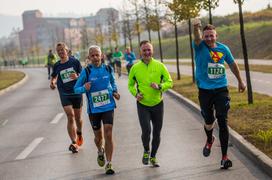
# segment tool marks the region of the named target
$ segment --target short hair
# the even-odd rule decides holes
[[[211,25],[212,24],[207,24],[203,29],[203,31],[210,30],[215,30],[215,26]]]
[[[101,55],[102,53],[101,48],[99,46],[95,45],[91,45],[89,48],[89,51],[87,52],[89,52],[94,49],[100,52]]]
[[[64,42],[59,42],[58,44],[57,42],[56,48],[57,50],[57,47],[62,47],[66,49],[68,51],[69,48],[68,47]]]
[[[140,42],[140,47],[145,44],[149,44],[147,43],[151,44],[150,41],[146,40],[144,40]]]

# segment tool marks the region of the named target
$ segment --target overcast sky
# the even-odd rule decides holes
[[[24,12],[22,11],[28,10],[39,9],[44,15],[49,16],[56,16],[60,14],[65,14],[70,13],[81,15],[87,15],[91,13],[95,14],[100,8],[109,7],[113,7],[119,9],[121,5],[124,0],[0,0],[1,3],[0,8],[0,14],[20,16]],[[214,10],[213,15],[224,15],[239,11],[237,5],[233,3],[233,0],[220,0],[220,6]],[[267,7],[267,4],[272,2],[272,0],[245,0],[244,11],[256,11]],[[202,15],[206,15],[206,13],[202,13]]]

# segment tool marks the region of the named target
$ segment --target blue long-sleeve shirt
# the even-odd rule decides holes
[[[117,86],[115,82],[114,73],[112,69],[108,69],[112,67],[107,67],[105,66],[107,65],[103,64],[101,66],[97,67],[93,66],[95,65],[90,65],[90,72],[87,78],[86,76],[87,74],[86,69],[87,68],[83,69],[74,87],[74,92],[78,94],[86,93],[86,94],[88,101],[88,106],[87,110],[89,114],[92,113],[99,113],[108,111],[113,110],[116,106],[113,96],[113,92],[117,92]],[[90,82],[91,83],[91,87],[89,91],[86,91],[85,86],[84,86],[86,82]]]
[[[125,53],[125,56],[124,54],[125,59],[128,63],[129,65],[133,65],[133,61],[137,60],[136,59],[135,53],[133,52],[129,52],[131,53]]]

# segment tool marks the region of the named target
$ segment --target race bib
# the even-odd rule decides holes
[[[60,72],[60,76],[63,82],[64,83],[66,83],[72,81],[74,80],[70,78],[70,74],[75,73],[75,71],[72,66],[71,68],[65,69],[61,71]]]
[[[91,95],[94,108],[95,107],[100,107],[105,105],[110,104],[110,99],[109,92],[106,88],[106,90],[104,90],[96,92],[92,92]]]
[[[225,66],[223,64],[215,63],[208,63],[208,77],[211,79],[216,79],[221,77],[225,75]]]

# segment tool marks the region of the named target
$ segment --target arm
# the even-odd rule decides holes
[[[201,25],[201,24],[200,20],[196,20],[193,24],[194,41],[197,46],[201,43],[203,39],[202,38],[201,29],[200,31]]]
[[[241,77],[240,73],[239,68],[236,62],[231,63],[233,64],[229,64],[229,66],[233,74],[234,74],[238,81],[238,91],[240,92],[244,92],[246,88],[246,86]]]
[[[78,78],[76,83],[74,87],[74,92],[77,94],[81,94],[86,92],[86,86],[89,86],[85,84],[90,84],[90,82],[86,82],[86,77],[87,79],[86,74],[85,69],[84,69]]]
[[[163,76],[163,82],[159,85],[161,86],[160,90],[163,92],[164,92],[173,87],[173,82],[168,70],[167,69],[165,65],[163,64],[162,74]]]
[[[135,74],[134,67],[132,67],[129,74],[128,84],[128,88],[131,94],[132,94],[135,98],[137,94],[137,90],[135,86],[135,78],[134,80]]]
[[[113,95],[115,99],[119,100],[120,98],[120,94],[118,92],[117,87],[114,76],[114,72],[112,68],[113,67],[108,67],[111,68],[110,79],[110,83],[113,89]]]

